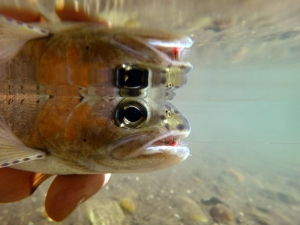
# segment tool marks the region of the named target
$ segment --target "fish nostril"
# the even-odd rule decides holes
[[[184,130],[185,126],[186,125],[180,124],[178,124],[177,127],[177,129],[181,131]]]
[[[166,120],[166,117],[163,115],[161,115],[160,118],[162,120]]]

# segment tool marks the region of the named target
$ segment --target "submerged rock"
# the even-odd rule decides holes
[[[106,225],[122,225],[125,218],[124,214],[117,201],[111,200],[106,200],[90,199],[87,206],[87,210],[89,219],[91,225],[105,224]]]
[[[121,199],[120,205],[124,211],[129,212],[127,213],[131,213],[135,212],[136,208],[137,208],[137,204],[135,200],[134,199],[129,197],[124,197],[126,198]]]
[[[222,204],[217,204],[210,209],[210,214],[213,219],[217,222],[221,224],[233,224],[234,220],[234,216],[230,209],[226,206]]]
[[[289,204],[299,204],[300,202],[299,198],[289,193],[289,194],[282,192],[278,192],[266,189],[262,189],[261,191],[260,189],[260,194],[265,197],[271,199],[275,201],[278,201]]]
[[[222,201],[216,197],[212,197],[208,199],[201,199],[201,203],[205,205],[213,205],[221,203],[219,204],[223,204],[227,206],[229,205],[227,205]]]
[[[128,193],[125,197],[120,200],[120,205],[123,210],[128,213],[134,213],[136,211],[137,207],[137,200],[138,194],[134,191],[132,191]]]
[[[281,192],[278,192],[277,195],[278,200],[280,200],[282,202],[290,204],[297,204],[299,203],[299,199],[298,199],[294,196]]]
[[[233,168],[228,168],[226,171],[226,173],[230,175],[235,178],[235,179],[241,183],[243,183],[246,179],[244,175],[239,171]]]
[[[183,220],[184,224],[197,224],[201,225],[202,224],[206,224],[210,221],[204,210],[195,202],[192,200],[186,197],[177,197],[173,199],[174,204],[174,208],[177,212],[177,213],[181,220]]]
[[[249,204],[247,210],[246,209],[245,214],[249,216],[251,219],[253,221],[260,225],[271,225],[271,219],[267,212],[266,214],[260,210],[256,210],[258,209],[252,205]]]

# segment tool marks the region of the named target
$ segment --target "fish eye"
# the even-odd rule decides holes
[[[127,128],[138,128],[146,122],[148,116],[146,107],[140,102],[139,101],[124,99],[124,100],[120,102],[116,108],[114,116],[114,121],[117,126]]]
[[[143,115],[139,108],[138,108],[135,106],[130,106],[125,109],[124,107],[124,111],[123,114],[124,116],[123,121],[127,124],[133,123],[139,121],[142,117]]]
[[[122,64],[122,65],[117,67],[116,70],[116,86],[120,88],[131,89],[143,89],[149,86],[149,77],[150,69],[142,67],[143,66],[137,65],[131,65]]]

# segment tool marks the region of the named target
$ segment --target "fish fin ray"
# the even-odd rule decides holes
[[[4,64],[14,57],[27,41],[31,39],[43,37],[50,35],[48,31],[13,19],[0,15],[0,64]]]
[[[28,23],[28,25],[31,25],[41,30],[46,30],[50,33],[56,33],[65,32],[69,30],[81,28],[84,28],[91,25],[92,24],[84,23],[85,22],[78,23],[70,22],[66,22],[60,23],[62,22],[53,21],[55,22],[39,23]]]
[[[45,153],[41,151],[33,149],[30,148],[26,146],[13,134],[11,130],[6,124],[3,118],[0,115],[0,168],[6,167],[38,159],[42,159],[45,158]]]

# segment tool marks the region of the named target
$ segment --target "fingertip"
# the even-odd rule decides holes
[[[0,202],[2,203],[6,203],[18,201],[23,199],[31,195],[32,194],[32,190],[31,177],[35,174],[32,172],[18,170],[10,168],[1,168],[0,171]]]
[[[59,222],[63,220],[69,216],[79,205],[95,194],[106,184],[109,179],[110,175],[104,174],[98,174],[96,175],[60,175],[55,178],[50,187],[47,194],[45,202],[45,206],[46,212],[50,218],[55,221]]]

